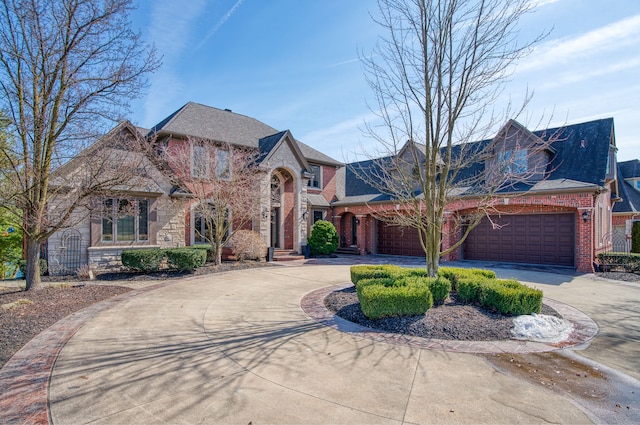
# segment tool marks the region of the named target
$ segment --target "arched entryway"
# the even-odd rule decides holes
[[[295,203],[296,199],[294,189],[295,187],[293,175],[286,169],[279,168],[272,173],[270,184],[271,195],[270,200],[269,242],[271,247],[282,249],[293,249],[295,242]]]

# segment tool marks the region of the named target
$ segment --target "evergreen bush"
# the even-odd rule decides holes
[[[308,242],[310,246],[311,255],[329,255],[335,253],[338,247],[339,237],[333,224],[325,220],[321,220],[314,223]]]
[[[640,221],[634,221],[632,224],[632,243],[631,252],[634,253],[640,253]]]
[[[180,271],[190,271],[202,266],[205,264],[207,256],[206,250],[202,249],[178,248],[165,250],[165,254],[167,259],[167,264],[170,269]]]
[[[357,293],[361,308],[364,314],[371,319],[378,319],[386,317],[424,314],[433,304],[433,298],[428,286],[422,285],[386,286],[365,280],[357,288]]]
[[[403,275],[404,269],[398,266],[392,265],[359,265],[350,267],[351,281],[356,287],[360,281],[364,279],[385,278],[397,278]]]
[[[149,272],[158,271],[162,262],[165,257],[165,251],[157,248],[153,248],[151,249],[127,250],[123,250],[121,254],[121,261],[124,267],[134,271]]]

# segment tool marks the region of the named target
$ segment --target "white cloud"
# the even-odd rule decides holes
[[[640,15],[635,15],[583,34],[571,39],[560,39],[549,42],[534,50],[527,60],[518,66],[517,72],[536,70],[542,68],[556,67],[580,57],[590,56],[605,51],[620,50],[631,45],[637,45],[640,41]]]
[[[640,57],[638,57],[599,67],[588,69],[583,69],[577,73],[575,69],[567,72],[555,75],[553,79],[538,86],[539,90],[547,90],[553,88],[575,83],[610,74],[622,72],[633,68],[640,67]]]

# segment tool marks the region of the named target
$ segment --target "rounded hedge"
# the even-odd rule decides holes
[[[335,253],[338,247],[339,237],[333,224],[324,220],[320,220],[315,223],[312,228],[311,235],[308,240],[312,255],[329,255]]]

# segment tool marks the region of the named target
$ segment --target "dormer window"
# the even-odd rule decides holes
[[[528,153],[527,149],[520,149],[516,150],[506,150],[499,153],[499,170],[506,175],[516,175],[526,173],[528,170]]]
[[[321,167],[317,165],[310,165],[310,170],[313,175],[309,180],[308,183],[308,187],[319,189],[323,188],[322,187],[322,184]]]

